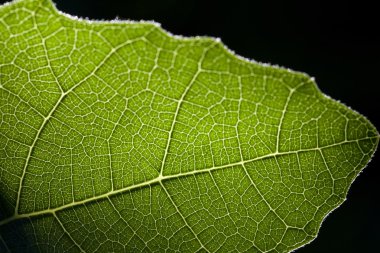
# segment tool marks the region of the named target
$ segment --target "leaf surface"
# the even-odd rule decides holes
[[[313,79],[302,73],[249,61],[236,56],[226,49],[220,41],[210,38],[183,38],[170,35],[155,24],[143,22],[97,22],[78,20],[58,12],[49,0],[23,0],[0,6],[0,252],[39,252],[208,251],[288,252],[314,240],[324,217],[344,201],[350,185],[369,161],[377,146],[379,135],[373,125],[361,115],[322,94]]]

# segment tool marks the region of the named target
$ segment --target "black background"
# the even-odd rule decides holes
[[[351,3],[347,1],[271,1],[243,1],[239,0],[225,1],[167,0],[163,1],[133,0],[54,0],[58,9],[64,12],[81,17],[106,20],[114,19],[153,20],[161,23],[162,27],[174,34],[187,36],[206,35],[220,38],[230,49],[243,56],[261,62],[274,64],[305,72],[315,77],[319,87],[324,93],[340,101],[369,118],[375,126],[380,127],[378,112],[380,65],[380,14],[374,4],[369,1],[356,1]],[[378,154],[353,184],[349,192],[347,201],[330,215],[323,224],[317,239],[296,253],[327,252],[372,252],[377,248],[380,235],[379,176],[380,154]]]

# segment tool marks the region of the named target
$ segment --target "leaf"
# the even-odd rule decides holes
[[[97,22],[80,20],[58,13],[49,0],[20,0],[0,7],[0,193],[0,252],[39,252],[210,251],[288,252],[312,241],[326,215],[342,203],[352,182],[369,161],[379,142],[379,133],[364,117],[322,94],[311,78],[302,73],[248,61],[232,54],[217,40],[203,37],[185,38],[169,35],[155,24],[143,22]]]

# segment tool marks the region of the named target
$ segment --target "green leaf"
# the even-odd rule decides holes
[[[49,0],[20,0],[0,7],[0,252],[43,252],[210,251],[288,252],[314,240],[324,218],[344,201],[351,183],[366,165],[377,147],[379,136],[374,126],[361,115],[322,94],[311,78],[302,73],[249,61],[238,57],[226,49],[220,41],[210,38],[183,38],[170,35],[155,24],[144,22],[96,22],[76,19],[59,13]]]

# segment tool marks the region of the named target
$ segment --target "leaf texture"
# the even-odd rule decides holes
[[[58,12],[49,0],[21,0],[2,6],[0,14],[0,252],[130,252],[134,251],[227,252],[289,252],[313,240],[324,218],[344,201],[350,185],[368,162],[376,149],[379,139],[376,129],[364,117],[321,93],[312,78],[302,73],[249,61],[235,56],[216,39],[200,37],[185,38],[169,35],[154,23],[140,22],[96,22],[76,19]]]

